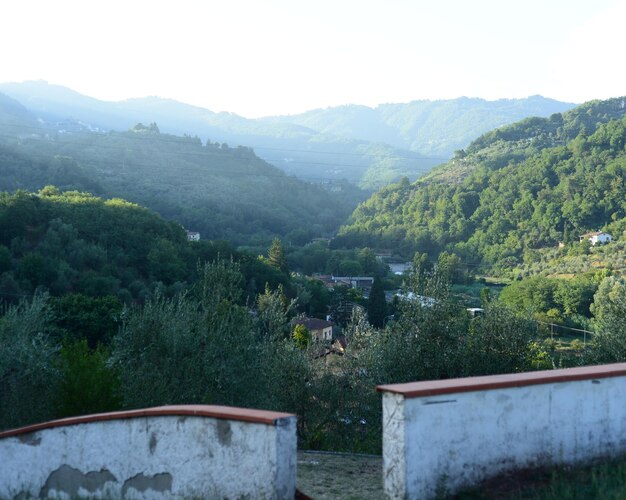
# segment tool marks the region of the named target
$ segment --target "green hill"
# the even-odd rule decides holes
[[[92,296],[115,295],[128,300],[142,298],[153,281],[159,280],[168,285],[178,280],[183,281],[188,277],[188,261],[193,261],[192,250],[180,225],[167,222],[149,210],[120,199],[105,200],[77,190],[63,193],[56,188],[47,187],[38,194],[19,191],[14,194],[0,193],[0,300],[13,301],[23,295],[28,296],[41,286],[58,296],[67,293],[81,293]]]
[[[411,185],[407,180],[382,189],[357,208],[334,242],[334,246],[366,246],[397,249],[409,256],[414,250],[435,255],[443,249],[457,253],[467,263],[488,265],[507,270],[531,258],[537,249],[556,246],[559,241],[574,242],[586,231],[605,229],[619,239],[626,228],[626,117],[626,97],[589,102],[563,114],[555,114],[548,118],[531,118],[490,132],[480,137],[448,163]]]
[[[310,237],[323,235],[334,231],[363,197],[360,191],[344,182],[332,185],[333,191],[286,175],[282,171],[260,159],[248,148],[234,148],[210,142],[202,144],[201,139],[163,134],[154,126],[136,126],[128,132],[95,133],[85,130],[59,132],[44,128],[34,129],[27,135],[0,135],[0,190],[11,191],[19,188],[34,191],[52,183],[64,189],[78,189],[109,197],[120,197],[153,209],[167,219],[172,219],[210,239],[220,238],[239,243],[267,243],[274,236],[288,237],[293,231],[305,229]]]
[[[298,115],[268,118],[263,120],[271,123],[294,124],[346,138],[383,142],[395,147],[420,152],[424,155],[449,158],[454,151],[465,147],[477,136],[494,128],[509,124],[530,116],[546,117],[554,113],[567,111],[576,105],[538,96],[532,96],[524,99],[502,99],[494,101],[464,97],[446,100],[420,100],[407,103],[383,104],[374,108],[353,105],[314,110]]]
[[[151,210],[118,198],[106,199],[78,191],[62,191],[52,186],[47,186],[36,194],[19,190],[13,194],[0,192],[0,303],[15,302],[43,289],[55,297],[76,294],[91,297],[113,297],[122,302],[142,302],[159,288],[162,293],[172,294],[186,289],[198,279],[198,264],[220,258],[237,262],[243,275],[247,292],[253,301],[256,294],[262,292],[267,282],[274,288],[279,282],[287,286],[288,276],[283,275],[253,255],[237,252],[226,242],[188,242],[185,231],[179,223],[167,221]]]
[[[253,148],[258,156],[287,173],[309,181],[338,184],[345,179],[366,189],[374,189],[405,176],[415,179],[442,161],[440,159],[426,157],[421,153],[384,144],[380,137],[368,139],[338,135],[289,122],[281,123],[247,119],[232,113],[215,113],[209,110],[168,99],[150,97],[114,102],[103,101],[82,95],[69,89],[42,81],[31,81],[20,83],[0,83],[0,91],[21,102],[34,115],[54,129],[86,129],[100,131],[124,131],[139,123],[158,123],[161,130],[169,134],[198,136],[204,141],[209,140],[234,146],[241,145]]]

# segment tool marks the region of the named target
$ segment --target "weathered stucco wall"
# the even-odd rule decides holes
[[[379,390],[383,392],[383,444],[385,493],[392,498],[431,498],[442,492],[453,493],[460,488],[508,470],[549,465],[585,463],[601,458],[626,454],[626,363],[564,370],[381,386]]]
[[[296,418],[289,414],[213,406],[164,407],[63,420],[0,433],[0,498],[12,498],[21,493],[36,497],[74,498],[85,496],[100,498],[241,498],[294,499],[296,468]]]

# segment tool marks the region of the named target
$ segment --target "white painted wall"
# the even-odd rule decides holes
[[[612,377],[551,383],[427,396],[409,397],[394,392],[383,392],[383,446],[385,490],[388,497],[416,499],[431,498],[442,492],[453,493],[459,489],[508,470],[548,465],[586,463],[598,458],[610,457],[626,453],[626,376]]]
[[[35,497],[75,498],[80,495],[102,498],[228,498],[294,499],[296,468],[296,417],[281,418],[273,425],[199,416],[172,415],[110,420],[50,428],[0,439],[0,498],[11,498],[22,492]]]
[[[604,233],[600,233],[599,235],[595,235],[590,238],[592,245],[595,245],[599,243],[601,244],[605,244],[611,242],[612,238],[610,234]]]

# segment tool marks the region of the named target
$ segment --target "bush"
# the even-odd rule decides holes
[[[51,341],[47,332],[48,316],[46,305],[47,296],[40,295],[34,297],[31,302],[23,301],[16,306],[9,307],[4,317],[0,319],[0,428],[16,427],[54,418],[54,402],[60,378],[58,367],[58,348]]]
[[[121,409],[121,399],[119,393],[119,379],[116,372],[107,365],[108,353],[101,347],[95,350],[89,348],[86,339],[65,345],[60,351],[60,363],[62,379],[60,383],[58,400],[57,404],[59,417],[64,417],[112,411]]]

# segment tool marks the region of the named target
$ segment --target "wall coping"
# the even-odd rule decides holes
[[[0,439],[51,428],[104,421],[145,417],[174,416],[197,416],[231,420],[270,425],[276,425],[279,420],[296,416],[292,414],[254,409],[212,405],[172,405],[132,410],[86,415],[55,420],[0,432]]]
[[[599,379],[626,375],[626,362],[602,365],[509,374],[414,382],[398,384],[377,385],[377,391],[400,394],[407,398],[489,390],[574,381]]]

